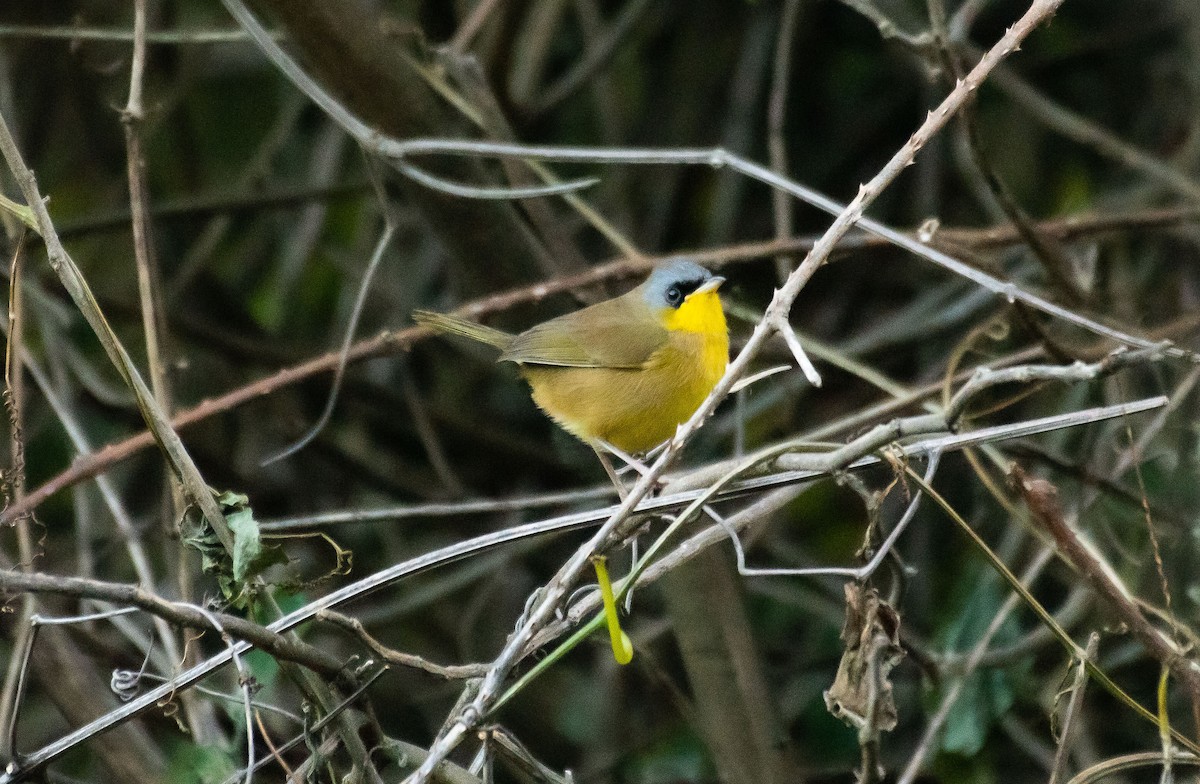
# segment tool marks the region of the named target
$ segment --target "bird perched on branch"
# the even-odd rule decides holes
[[[500,349],[499,362],[514,362],[529,383],[535,403],[567,431],[594,447],[613,447],[631,455],[644,452],[667,440],[695,411],[724,373],[728,362],[728,331],[717,290],[725,279],[688,260],[676,260],[659,267],[640,285],[623,295],[550,320],[515,335],[446,314],[415,311],[414,320],[439,332],[460,335]]]

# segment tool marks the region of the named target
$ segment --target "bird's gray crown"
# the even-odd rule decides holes
[[[713,277],[711,272],[692,261],[687,259],[677,259],[656,268],[644,284],[644,294],[647,304],[654,308],[678,307],[687,296]]]

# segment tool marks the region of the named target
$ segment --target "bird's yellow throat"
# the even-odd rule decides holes
[[[728,363],[728,338],[726,322],[720,299],[716,290],[694,293],[686,298],[679,308],[663,310],[663,326],[671,332],[696,334],[704,338],[696,371],[698,377],[705,380],[700,384],[706,385],[701,400],[723,374]]]
[[[707,334],[718,333],[725,334],[727,330],[721,303],[716,290],[693,293],[677,308],[667,308],[662,310],[663,326],[671,331],[681,331]]]

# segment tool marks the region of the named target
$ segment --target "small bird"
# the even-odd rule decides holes
[[[695,411],[724,373],[728,362],[728,336],[726,322],[717,290],[725,280],[691,261],[679,259],[658,267],[644,282],[627,293],[550,320],[515,335],[449,315],[423,311],[413,312],[414,320],[437,331],[463,336],[501,349],[500,362],[514,362],[531,387],[534,402],[562,427],[594,448],[613,447],[630,455],[643,453],[667,440]]]

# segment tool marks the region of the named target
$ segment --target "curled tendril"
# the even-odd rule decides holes
[[[110,688],[122,702],[128,702],[137,697],[141,690],[140,685],[149,662],[152,648],[148,648],[143,662],[138,671],[119,669],[114,669],[110,679]]]

